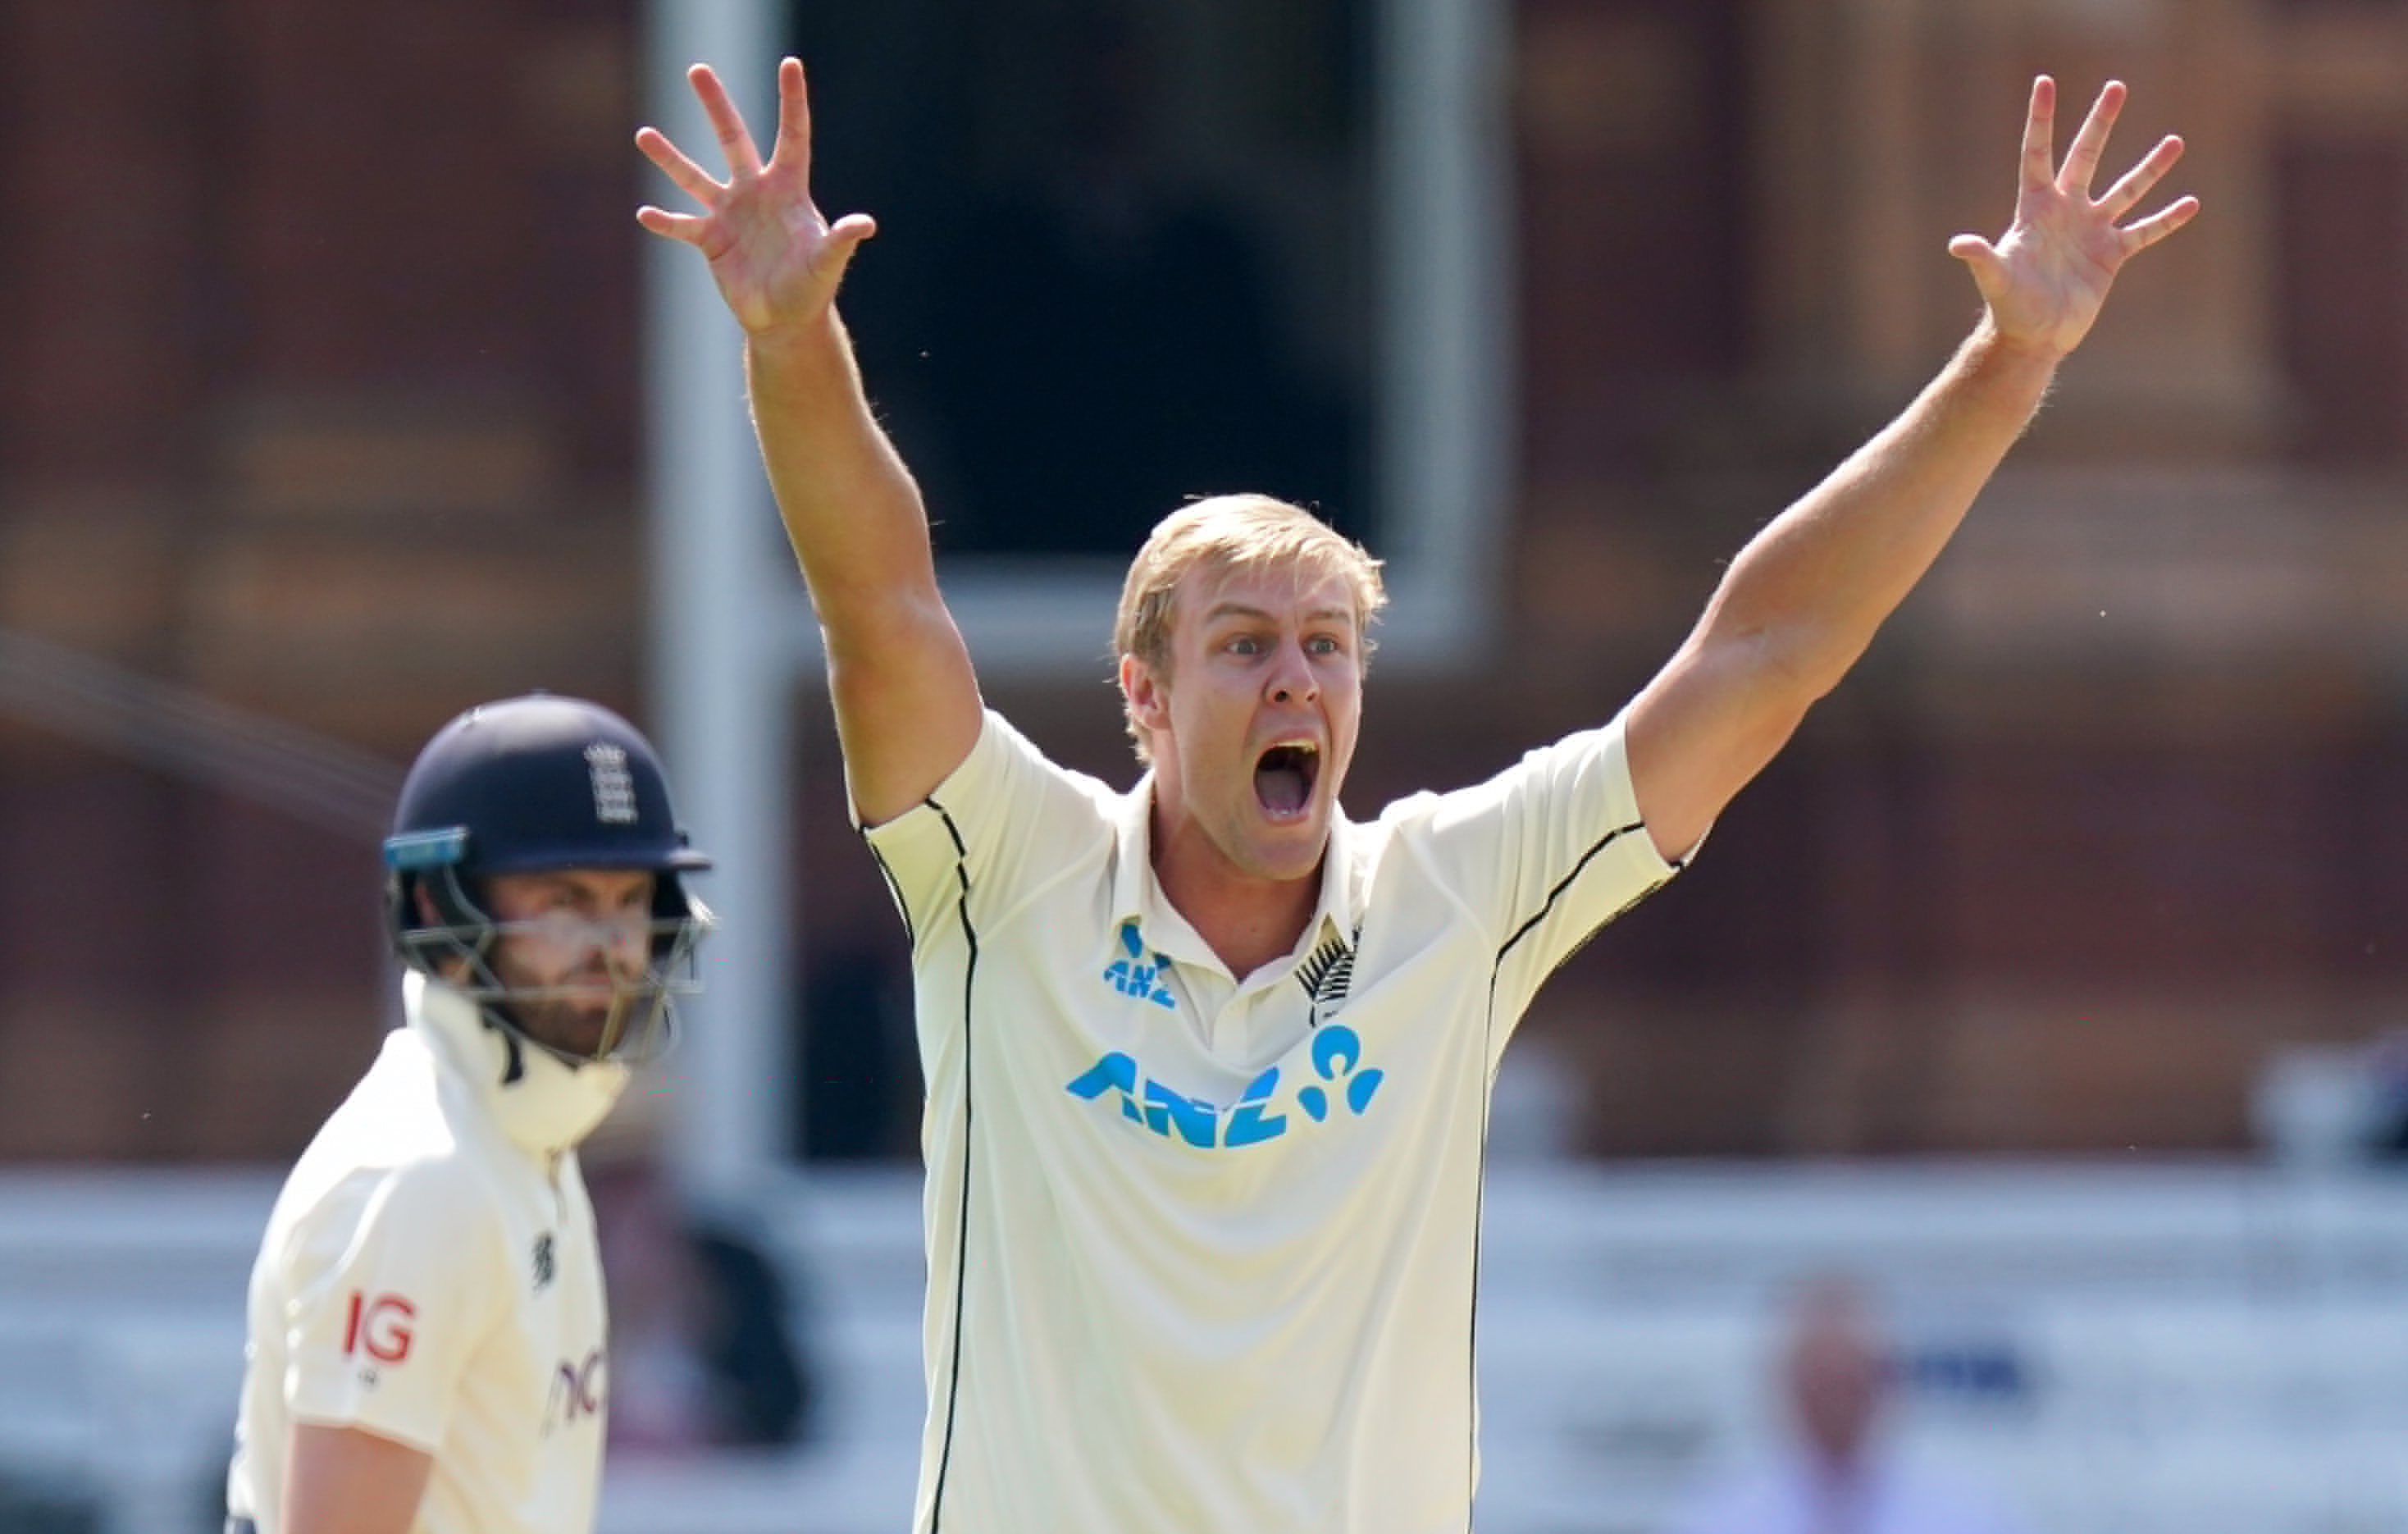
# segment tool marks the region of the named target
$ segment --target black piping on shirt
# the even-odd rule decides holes
[[[958,1406],[971,1193],[972,1120],[974,1103],[972,1005],[979,954],[977,934],[968,910],[970,882],[968,872],[966,842],[953,817],[933,797],[924,801],[940,819],[954,845],[957,889],[956,912],[968,950],[962,997],[963,1089],[961,1189],[957,1216],[953,1355],[949,1364],[942,1445],[932,1495],[929,1534],[936,1534],[942,1526],[942,1512]],[[873,843],[870,848],[891,889],[899,891],[899,886]],[[897,907],[904,910],[907,929],[910,926],[910,914],[898,896]]]
[[[1611,829],[1577,860],[1570,872],[1551,889],[1540,910],[1519,926],[1498,950],[1496,966],[1500,968],[1506,956],[1513,947],[1545,919],[1555,903],[1580,876],[1594,858],[1623,837],[1644,830],[1643,823],[1635,822]],[[1598,926],[1610,924],[1613,917],[1610,917]]]
[[[1568,874],[1552,888],[1539,910],[1522,924],[1499,948],[1492,969],[1485,1025],[1491,1037],[1484,1045],[1484,1057],[1493,1057],[1497,979],[1511,950],[1542,922],[1558,900],[1598,855],[1623,837],[1644,830],[1643,823],[1635,822],[1611,829],[1581,855]],[[1469,1344],[1466,1360],[1467,1422],[1476,1423],[1477,1297],[1480,1280],[1482,1234],[1484,1229],[1484,1199],[1489,1097],[1484,1094],[1479,1170],[1475,1183],[1475,1209],[1471,1283],[1471,1313],[1467,1329]],[[1466,1534],[1470,1534],[1470,1493],[1475,1487],[1474,1470],[1477,1452],[1477,1428],[1468,1437],[1466,1459],[1467,1508]],[[1623,913],[1619,910],[1598,925],[1600,929]]]

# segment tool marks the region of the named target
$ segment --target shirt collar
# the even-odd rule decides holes
[[[627,1082],[627,1068],[613,1062],[595,1062],[574,1068],[545,1050],[509,1036],[484,1017],[477,1002],[459,990],[413,970],[403,975],[405,1012],[409,1028],[425,1038],[438,1059],[475,1092],[509,1140],[534,1153],[556,1153],[576,1146],[609,1112]]]
[[[1151,813],[1156,779],[1150,769],[1133,789],[1120,797],[1115,819],[1115,863],[1111,896],[1114,925],[1136,922],[1145,946],[1184,962],[1217,965],[1220,961],[1162,893],[1151,864]],[[1298,953],[1310,953],[1334,936],[1351,947],[1360,925],[1360,876],[1354,854],[1359,835],[1340,808],[1333,805],[1315,912]]]

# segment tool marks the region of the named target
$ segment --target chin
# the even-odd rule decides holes
[[[608,1014],[575,1011],[566,1011],[527,1020],[526,1032],[549,1047],[573,1056],[591,1058],[602,1041],[608,1026]]]
[[[1319,868],[1326,850],[1327,831],[1326,824],[1318,819],[1291,827],[1282,827],[1257,841],[1255,869],[1261,876],[1287,882],[1312,877]]]

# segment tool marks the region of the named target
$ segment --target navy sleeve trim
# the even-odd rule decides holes
[[[1497,962],[1500,967],[1511,950],[1544,921],[1554,907],[1596,857],[1623,838],[1644,831],[1643,823],[1633,822],[1612,830],[1584,853],[1568,874],[1551,889],[1540,910],[1520,925],[1498,950]]]

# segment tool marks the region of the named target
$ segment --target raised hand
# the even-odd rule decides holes
[[[2012,227],[1995,243],[1972,234],[1956,235],[1947,249],[1970,267],[2000,340],[2061,357],[2086,336],[2123,262],[2180,228],[2199,211],[2198,198],[2187,195],[2140,220],[2120,223],[2183,154],[2183,141],[2170,135],[2096,199],[2089,190],[2128,90],[2120,80],[2105,83],[2060,166],[2054,163],[2055,81],[2044,75],[2034,79],[2023,144],[2021,179]]]
[[[694,246],[703,253],[729,309],[748,332],[755,335],[814,323],[828,311],[846,266],[859,244],[876,231],[867,215],[851,214],[830,224],[810,196],[810,112],[802,65],[791,56],[779,68],[780,122],[771,157],[765,165],[739,113],[712,69],[696,64],[687,75],[718,138],[729,172],[725,182],[713,179],[654,127],[643,127],[635,137],[639,151],[706,209],[702,214],[680,214],[645,205],[636,214],[644,229]]]

